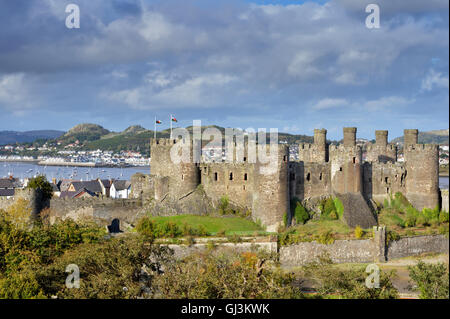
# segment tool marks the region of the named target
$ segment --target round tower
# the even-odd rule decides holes
[[[267,226],[267,231],[277,231],[278,227],[283,224],[284,215],[290,216],[289,194],[288,177],[289,155],[289,147],[286,145],[277,144],[278,149],[276,163],[261,163],[258,155],[258,160],[254,166],[254,191],[253,198],[252,217],[255,221],[259,220],[263,225]],[[267,145],[267,154],[269,150],[270,145]]]

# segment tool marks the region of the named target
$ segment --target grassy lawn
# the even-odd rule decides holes
[[[210,235],[215,235],[219,232],[225,231],[225,235],[229,235],[252,236],[256,234],[261,235],[267,234],[262,228],[252,221],[250,220],[239,217],[214,217],[206,216],[184,215],[177,215],[179,216],[159,217],[151,217],[149,218],[157,224],[165,224],[169,222],[175,223],[177,226],[181,227],[185,224],[193,228],[199,228],[202,224],[206,229]]]

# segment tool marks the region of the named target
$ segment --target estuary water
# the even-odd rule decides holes
[[[54,177],[58,180],[62,179],[91,180],[99,178],[106,179],[113,179],[130,180],[131,176],[137,172],[147,174],[151,171],[149,167],[128,167],[124,168],[112,167],[77,167],[55,166],[43,166],[32,163],[14,162],[0,162],[0,179],[11,175],[20,179],[29,178],[41,174],[45,175],[50,182]]]

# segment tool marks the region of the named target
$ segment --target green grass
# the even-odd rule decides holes
[[[230,235],[251,236],[258,232],[258,235],[263,235],[267,234],[262,228],[252,221],[250,220],[239,217],[214,217],[206,216],[183,215],[164,217],[161,216],[157,217],[148,217],[157,224],[165,224],[171,221],[181,228],[185,224],[193,228],[198,228],[202,225],[204,226],[209,234],[214,235],[221,231],[225,231],[225,235]]]

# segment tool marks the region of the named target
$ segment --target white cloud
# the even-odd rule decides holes
[[[422,80],[421,86],[421,90],[424,91],[430,91],[434,89],[432,88],[440,88],[449,89],[449,77],[447,76],[442,75],[442,73],[438,72],[434,71],[436,70],[431,69],[428,73],[426,77]]]
[[[25,110],[31,108],[36,103],[36,99],[31,97],[29,90],[30,90],[29,84],[27,83],[25,74],[21,73],[17,73],[15,74],[8,74],[1,76],[0,74],[0,107],[10,111],[16,115],[22,115]]]
[[[321,110],[333,108],[349,106],[349,102],[345,99],[335,98],[327,98],[320,100],[318,103],[313,106],[313,109],[317,110]]]

